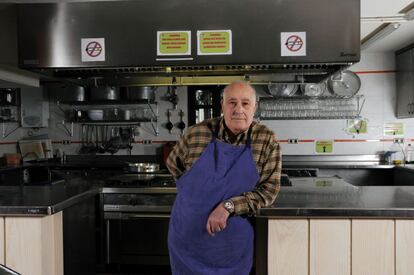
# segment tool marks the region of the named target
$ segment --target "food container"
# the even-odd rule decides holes
[[[91,120],[102,120],[103,118],[104,113],[103,110],[99,109],[91,109],[93,110],[88,110],[88,115]]]
[[[19,165],[21,161],[21,155],[19,154],[5,154],[5,157],[6,165],[9,166]]]

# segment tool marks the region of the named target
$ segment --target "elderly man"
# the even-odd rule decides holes
[[[280,145],[275,141],[273,132],[265,126],[252,121],[256,108],[256,97],[254,88],[244,81],[231,84],[224,89],[222,104],[223,116],[206,120],[188,129],[167,159],[167,167],[177,180],[177,197],[171,215],[168,240],[171,264],[173,274],[215,274],[249,274],[253,260],[254,231],[248,217],[254,215],[261,207],[270,205],[275,199],[280,187],[281,161]]]

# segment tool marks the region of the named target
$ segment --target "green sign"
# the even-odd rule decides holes
[[[190,44],[190,37],[191,33],[187,31],[177,32],[172,31],[164,32],[160,31],[158,34],[158,55],[191,55]]]
[[[328,187],[333,185],[333,182],[329,180],[317,180],[315,183],[317,187]]]
[[[315,152],[319,154],[326,154],[333,153],[333,141],[331,140],[321,140],[315,142]]]
[[[384,135],[388,136],[403,135],[404,135],[404,123],[385,123],[384,126]]]
[[[357,134],[363,134],[367,133],[367,120],[355,119],[351,120],[348,120],[348,124],[347,129],[348,133]]]
[[[231,31],[229,30],[225,30],[221,31],[198,31],[198,55],[214,55],[231,54],[232,50]]]

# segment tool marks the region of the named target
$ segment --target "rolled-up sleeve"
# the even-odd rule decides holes
[[[254,190],[250,192],[243,193],[242,195],[230,198],[233,202],[235,207],[235,215],[249,214],[250,215],[256,214],[260,208],[271,205],[275,200],[280,189],[280,184],[282,161],[280,144],[275,141],[269,146],[268,154],[263,163],[259,181]]]
[[[187,130],[187,134],[175,145],[173,149],[170,153],[166,161],[166,165],[168,169],[175,179],[178,179],[185,171],[185,160],[188,154],[189,147],[188,144],[188,132]]]

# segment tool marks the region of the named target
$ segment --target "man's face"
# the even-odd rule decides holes
[[[245,84],[241,83],[237,83],[230,86],[226,89],[223,97],[222,106],[222,110],[224,117],[225,123],[227,127],[234,134],[238,134],[247,130],[252,123],[254,114],[256,110],[255,94],[251,87]]]

